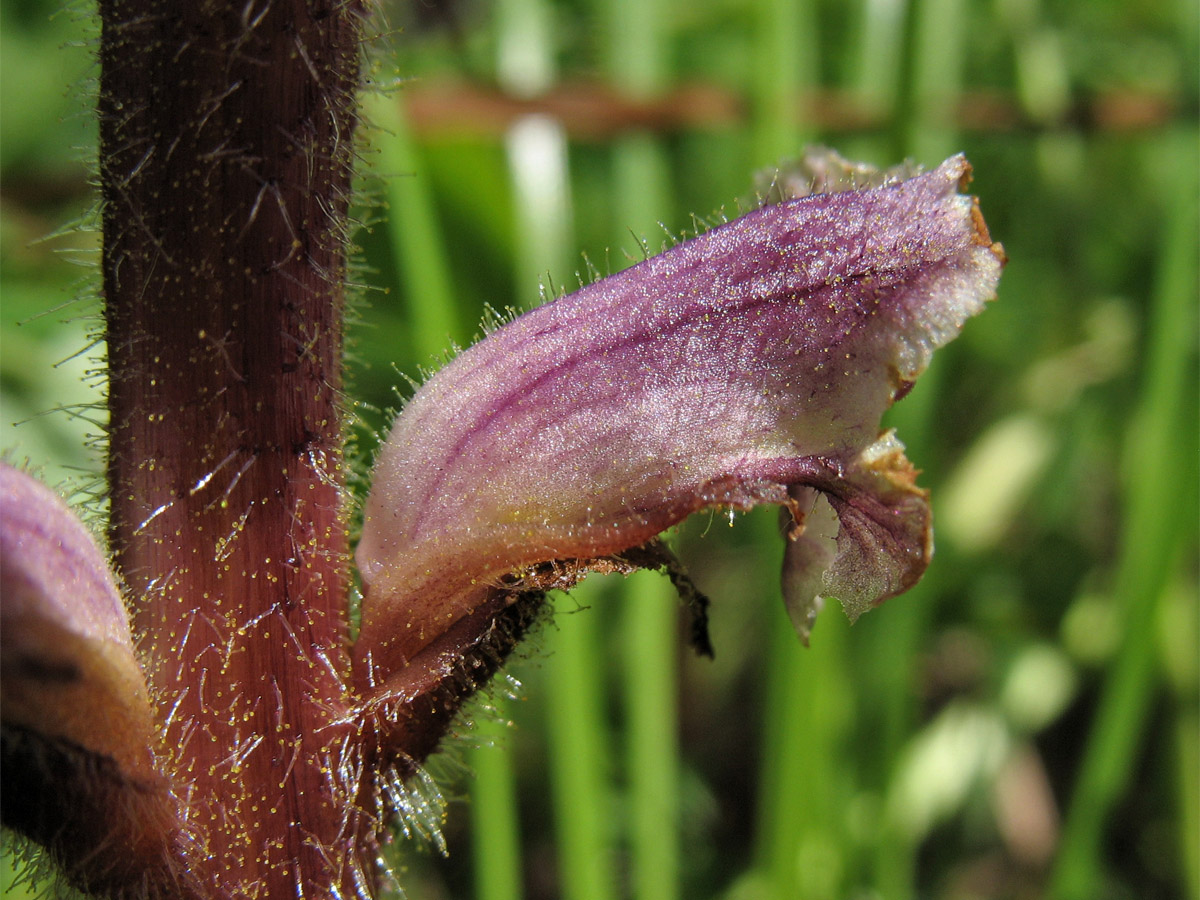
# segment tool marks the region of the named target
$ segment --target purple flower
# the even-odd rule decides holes
[[[781,179],[775,191],[792,198],[815,183],[830,192],[776,202],[515,319],[454,360],[418,391],[398,418],[378,457],[357,558],[365,589],[358,655],[385,679],[438,642],[454,623],[521,586],[567,586],[589,568],[613,568],[616,558],[700,509],[777,503],[792,511],[784,583],[788,606],[803,638],[822,595],[838,597],[852,616],[910,587],[921,577],[931,554],[930,510],[897,438],[878,429],[882,413],[908,390],[931,358],[993,294],[1005,257],[989,236],[974,199],[959,193],[971,171],[964,157],[953,157],[926,175],[868,174],[828,153],[811,158],[800,189]]]
[[[176,802],[158,768],[154,752],[160,740],[141,667],[136,659],[125,609],[104,556],[87,529],[57,495],[26,474],[0,462],[0,705],[3,709],[4,823],[56,848],[71,847],[60,859],[70,875],[78,858],[89,868],[88,883],[96,890],[138,879],[147,855],[170,843],[178,827]],[[104,867],[97,867],[88,857],[104,855]]]

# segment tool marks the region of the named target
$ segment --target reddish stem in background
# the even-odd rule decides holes
[[[346,642],[347,535],[341,465],[341,386],[344,250],[360,47],[360,9],[344,3],[180,4],[151,0],[104,0],[102,14],[100,109],[106,316],[110,374],[111,543],[116,565],[136,603],[134,623],[164,727],[162,755],[190,809],[187,866],[200,868],[204,896],[326,896],[333,885],[348,890],[375,849],[372,822],[354,811],[360,781],[351,773],[355,735],[344,717],[349,670]]]

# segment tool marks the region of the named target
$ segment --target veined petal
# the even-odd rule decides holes
[[[402,666],[450,625],[480,605],[490,588],[534,565],[556,560],[604,558],[639,545],[700,508],[789,502],[788,488],[806,484],[826,493],[840,519],[836,557],[821,584],[830,595],[842,590],[855,610],[912,585],[928,557],[928,511],[896,444],[876,449],[880,416],[923,370],[933,350],[950,339],[993,296],[1004,254],[991,240],[973,199],[958,193],[970,173],[965,159],[955,156],[934,171],[878,187],[815,195],[768,205],[618,274],[522,315],[458,357],[420,389],[398,418],[378,457],[357,557],[365,589],[359,653],[388,672]],[[880,550],[896,563],[872,562]]]
[[[909,589],[920,579],[932,556],[932,529],[926,492],[915,485],[916,472],[904,455],[904,448],[890,430],[858,454],[834,479],[814,478],[808,483],[823,491],[837,518],[836,554],[830,565],[821,567],[818,560],[805,565],[821,577],[818,596],[838,597],[852,621],[872,606]],[[806,602],[796,585],[784,595],[789,606]],[[791,546],[785,561],[785,588],[789,572],[797,566]]]

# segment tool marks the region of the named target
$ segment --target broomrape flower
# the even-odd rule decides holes
[[[881,414],[908,390],[930,359],[993,294],[1005,257],[989,236],[974,199],[960,193],[971,170],[961,155],[922,175],[903,169],[877,174],[826,153],[810,157],[803,172],[778,180],[776,202],[515,319],[454,360],[419,390],[398,418],[379,455],[356,559],[366,589],[357,655],[387,678],[462,619],[549,563],[560,564],[551,583],[560,587],[704,508],[779,503],[792,512],[784,584],[788,606],[805,640],[820,596],[837,596],[852,616],[914,585],[931,557],[930,508],[895,435],[878,433]]]
[[[549,588],[568,588],[588,572],[663,567],[685,588],[685,577],[656,536],[697,510],[778,504],[788,512],[782,594],[803,640],[824,597],[838,598],[852,617],[914,585],[929,563],[932,547],[929,505],[897,436],[878,427],[884,410],[908,391],[933,354],[993,297],[1005,255],[989,235],[974,199],[962,193],[971,169],[960,155],[925,174],[906,168],[877,173],[822,151],[771,183],[762,207],[618,274],[546,304],[500,327],[433,376],[406,405],[378,455],[356,559],[364,590],[361,629],[330,707],[329,738],[297,736],[293,764],[304,740],[317,739],[322,791],[351,808],[339,835],[361,835],[321,851],[334,879],[349,865],[369,893],[358,856],[371,850],[388,781],[375,773],[390,766],[407,778],[438,742],[457,703],[492,672],[509,646],[490,637]],[[188,769],[162,762],[163,711],[150,698],[123,601],[102,553],[73,512],[28,476],[4,465],[0,469],[5,823],[52,847],[76,883],[96,893],[118,894],[133,884],[153,885],[160,895],[226,896],[225,870],[202,874],[216,827],[191,815]],[[231,724],[229,761],[246,759],[263,744],[248,718]],[[221,821],[231,841],[253,828],[241,809]],[[198,690],[219,693],[224,668],[209,667]],[[225,779],[248,778],[249,767],[229,764]],[[285,782],[246,796],[273,797]],[[203,741],[221,741],[216,718]],[[300,648],[323,660],[324,647]]]

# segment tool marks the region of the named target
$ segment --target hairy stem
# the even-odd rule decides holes
[[[354,735],[347,721],[349,669],[345,613],[348,561],[341,465],[342,429],[340,410],[344,250],[359,60],[361,10],[354,4],[328,2],[170,3],[163,0],[102,0],[100,107],[106,319],[110,369],[110,544],[135,605],[134,624],[163,723],[163,760],[189,810],[186,865],[203,878],[205,896],[319,896],[371,881],[362,861],[373,848],[373,826],[355,810]]]

